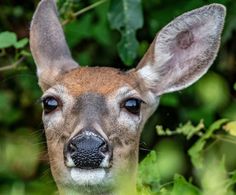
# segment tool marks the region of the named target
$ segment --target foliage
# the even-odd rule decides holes
[[[74,58],[82,65],[95,66],[113,66],[123,70],[133,68],[142,57],[158,31],[172,19],[184,12],[213,2],[222,3],[227,7],[227,16],[220,51],[217,59],[208,73],[193,86],[180,92],[164,95],[161,99],[158,111],[153,115],[145,126],[141,141],[139,173],[137,187],[140,194],[180,195],[178,194],[228,195],[235,194],[236,172],[236,157],[234,153],[236,129],[236,38],[236,2],[232,0],[181,0],[177,2],[173,0],[151,0],[147,1],[133,0],[90,0],[86,1],[78,0],[58,0],[60,18],[65,30],[66,37]],[[29,50],[28,37],[30,20],[39,0],[27,1],[6,0],[0,3],[1,10],[0,15],[0,162],[0,194],[39,194],[52,194],[56,189],[49,170],[45,140],[41,122],[41,108],[37,101],[41,94],[40,90],[37,85],[34,63]],[[177,125],[182,121],[184,125]]]
[[[229,121],[226,119],[220,119],[212,124],[208,129],[205,129],[202,120],[197,126],[193,126],[189,121],[185,125],[181,125],[177,129],[172,131],[168,129],[164,130],[161,126],[157,126],[157,133],[161,136],[172,136],[181,134],[188,138],[194,138],[194,136],[200,137],[194,141],[193,141],[188,149],[188,156],[191,160],[194,172],[189,181],[182,176],[174,173],[183,173],[183,172],[178,165],[178,161],[173,154],[170,159],[165,157],[171,153],[167,147],[163,148],[158,145],[154,151],[150,152],[148,156],[141,162],[139,168],[138,191],[142,194],[159,194],[182,195],[184,194],[189,195],[212,194],[227,195],[234,194],[235,176],[235,170],[230,174],[228,171],[233,168],[228,164],[234,149],[233,147],[236,143],[236,137],[232,132],[236,130],[235,125],[235,121]],[[174,165],[177,169],[172,169],[171,173],[163,174],[164,169],[166,165],[170,170]],[[176,153],[180,152],[174,146],[172,152]],[[170,140],[165,140],[167,146],[168,141]],[[229,152],[229,146],[232,147]],[[165,152],[165,156],[161,154]],[[236,158],[234,157],[234,163]],[[196,183],[194,186],[193,182]]]

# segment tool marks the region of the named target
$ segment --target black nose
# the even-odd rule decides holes
[[[67,150],[69,153],[76,167],[83,169],[94,169],[99,168],[106,155],[109,151],[108,143],[99,135],[96,134],[90,131],[86,131],[82,133],[81,133],[70,140],[67,146]]]

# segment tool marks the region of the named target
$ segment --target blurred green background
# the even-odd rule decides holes
[[[117,45],[121,37],[119,32],[111,28],[107,16],[111,5],[109,0],[92,9],[81,14],[75,19],[72,13],[83,9],[99,1],[87,0],[59,0],[58,4],[62,21],[67,21],[64,27],[65,33],[74,58],[82,65],[95,66],[111,66],[126,70],[135,67],[143,55],[156,34],[163,26],[182,13],[204,5],[216,2],[224,4],[227,8],[226,24],[223,33],[221,47],[217,58],[207,74],[191,87],[182,91],[165,95],[162,97],[158,111],[150,118],[143,132],[140,149],[140,162],[153,149],[156,153],[142,161],[140,171],[146,173],[150,173],[150,177],[146,178],[141,173],[139,177],[144,177],[145,182],[141,181],[142,185],[151,189],[152,193],[156,194],[160,193],[167,194],[162,187],[156,187],[154,180],[162,184],[178,180],[174,174],[178,173],[183,175],[195,185],[202,189],[207,189],[203,192],[208,195],[212,194],[211,189],[216,185],[217,194],[234,194],[235,188],[236,176],[230,180],[231,192],[224,191],[225,184],[219,184],[219,180],[213,181],[209,178],[218,178],[227,177],[236,169],[235,138],[236,126],[229,127],[231,142],[222,140],[217,143],[212,153],[207,153],[209,158],[214,153],[221,153],[219,167],[217,163],[218,172],[209,172],[208,165],[198,172],[187,152],[192,145],[199,139],[198,134],[188,139],[184,133],[158,135],[155,125],[161,125],[164,129],[169,128],[171,132],[175,131],[180,123],[185,124],[190,120],[195,127],[202,118],[206,130],[214,121],[223,118],[236,121],[236,0],[178,0],[143,0],[140,7],[143,14],[143,26],[137,27],[137,56],[126,60],[120,58],[122,51]],[[22,195],[27,194],[52,194],[56,189],[50,174],[44,134],[41,119],[41,105],[36,101],[41,97],[41,92],[38,86],[35,71],[35,66],[29,50],[27,39],[29,35],[29,27],[32,15],[38,2],[34,0],[7,0],[0,2],[0,131],[0,194]],[[199,136],[205,133],[205,129],[201,128]],[[211,137],[210,144],[218,137]],[[12,33],[1,34],[7,31]],[[8,42],[4,42],[7,36]],[[224,131],[225,127],[218,132]],[[225,167],[221,169],[221,165]]]

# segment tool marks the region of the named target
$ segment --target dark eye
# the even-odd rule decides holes
[[[137,115],[139,114],[142,101],[138,99],[134,98],[130,98],[132,99],[127,99],[124,103],[123,107],[129,112],[133,114]]]
[[[44,113],[45,112],[47,114],[51,112],[57,108],[58,106],[58,101],[53,97],[48,97],[44,98],[42,102],[43,102]]]

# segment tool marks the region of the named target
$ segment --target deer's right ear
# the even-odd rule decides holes
[[[37,73],[39,80],[39,84],[43,91],[53,85],[58,76],[73,69],[78,67],[78,64],[72,59],[71,54],[66,42],[62,27],[57,16],[57,9],[54,0],[42,0],[39,4],[35,12],[31,23],[30,32],[30,46],[32,54],[37,66]]]

